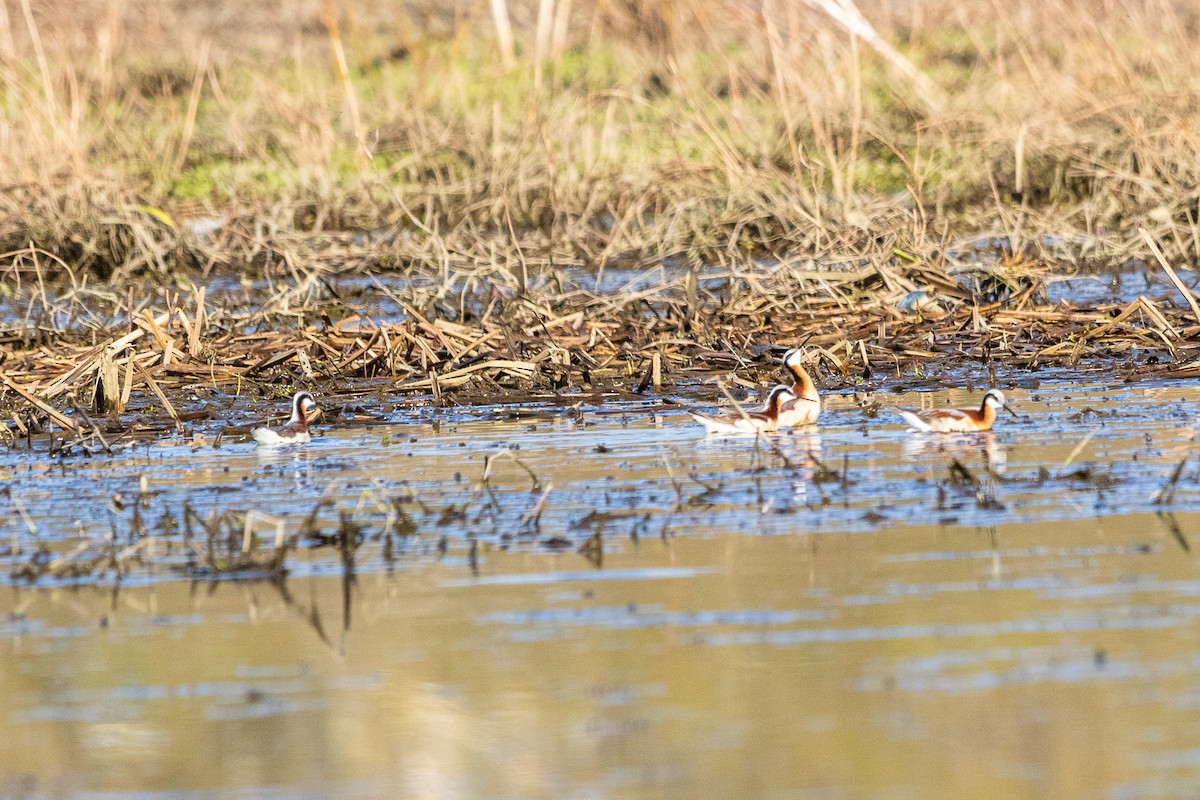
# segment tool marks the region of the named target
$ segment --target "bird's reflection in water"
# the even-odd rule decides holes
[[[313,455],[309,449],[303,446],[289,446],[285,447],[257,447],[255,451],[257,461],[260,466],[278,467],[281,471],[291,466],[294,470],[293,476],[298,483],[303,483],[311,479]]]
[[[781,448],[789,461],[793,471],[793,500],[795,504],[805,506],[822,504],[826,495],[819,486],[814,486],[814,480],[821,480],[826,468],[821,460],[821,438],[816,428],[789,431],[786,437],[780,437]]]
[[[992,473],[1001,474],[1005,472],[1007,463],[1007,448],[1001,445],[996,435],[991,432],[980,433],[912,435],[906,438],[902,446],[903,455],[909,459],[927,458],[933,456],[949,456],[965,463],[974,463],[977,457]]]

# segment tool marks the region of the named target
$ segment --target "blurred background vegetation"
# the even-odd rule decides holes
[[[1171,257],[1193,260],[1200,251],[1197,216],[1200,181],[1200,7],[1189,0],[1015,0],[794,0],[302,0],[192,3],[179,0],[0,0],[0,242],[10,263],[27,264],[32,252],[108,277],[143,270],[246,268],[246,242],[306,242],[294,257],[315,260],[331,237],[351,231],[376,237],[378,269],[397,262],[496,259],[498,250],[519,247],[522,258],[597,267],[616,259],[725,261],[901,252],[932,259],[956,236],[991,232],[1021,243],[1076,236],[1097,259],[1118,260],[1144,254],[1136,228],[1147,225]],[[195,242],[221,230],[219,244]]]

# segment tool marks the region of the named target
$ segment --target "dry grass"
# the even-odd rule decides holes
[[[156,397],[190,381],[278,380],[277,370],[329,390],[350,378],[385,378],[413,391],[545,389],[607,381],[627,387],[772,359],[767,347],[812,331],[825,370],[843,379],[931,360],[1010,358],[1013,366],[1064,363],[1148,347],[1184,360],[1199,330],[1191,312],[1144,300],[1126,307],[1052,308],[1039,301],[1038,280],[1048,271],[1106,268],[1139,259],[1181,266],[1200,257],[1200,49],[1200,8],[1184,0],[1154,3],[957,0],[861,3],[867,19],[931,81],[932,92],[802,0],[544,2],[215,4],[1,0],[8,13],[0,27],[0,287],[11,319],[0,344],[0,370],[40,401],[120,415],[132,391]],[[962,262],[969,243],[986,234],[1003,243],[981,271]],[[663,269],[635,287],[597,289],[615,269]],[[23,397],[15,429],[39,424],[47,412]],[[71,431],[72,441],[93,448],[99,424]],[[347,295],[346,276],[366,276]]]
[[[1197,216],[1200,9],[1182,0],[1142,5],[1096,1],[863,3],[865,15],[935,83],[946,99],[934,104],[866,46],[800,0],[702,2],[502,3],[514,27],[515,66],[505,69],[496,40],[493,7],[486,3],[274,4],[42,3],[30,9],[10,0],[0,47],[0,157],[6,165],[0,204],[0,240],[9,252],[34,244],[73,266],[109,279],[143,271],[260,273],[270,254],[307,267],[345,232],[388,232],[364,267],[539,264],[598,266],[629,260],[743,264],[752,258],[885,256],[897,247],[937,265],[949,239],[988,230],[1035,247],[1043,234],[1097,236],[1103,260],[1147,253],[1136,228],[1146,225],[1172,260],[1200,254]],[[228,222],[214,237],[195,237],[186,222],[211,216]],[[145,225],[155,209],[166,210],[174,224]],[[563,17],[539,20],[546,6]]]

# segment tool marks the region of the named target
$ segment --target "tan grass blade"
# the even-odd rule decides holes
[[[367,143],[366,131],[362,121],[357,93],[352,81],[339,26],[334,0],[320,0],[320,17],[326,28],[338,75],[349,111],[357,144],[361,155],[368,159],[373,158]]]
[[[1145,228],[1139,227],[1139,233],[1151,250],[1155,257],[1179,292],[1189,304],[1197,321],[1200,322],[1200,304],[1198,304],[1194,293],[1185,286],[1168,262],[1156,243]]]
[[[196,292],[195,297],[196,307],[195,314],[188,332],[188,355],[194,358],[199,357],[202,352],[201,336],[204,329],[206,312],[205,311],[205,304],[206,287],[202,286]]]
[[[183,425],[177,412],[166,396],[160,386],[146,370],[142,368],[140,364],[135,364],[136,369],[142,379],[156,396],[174,422],[179,433],[183,434]]]

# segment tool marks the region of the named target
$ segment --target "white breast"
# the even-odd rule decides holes
[[[252,431],[252,435],[254,439],[259,445],[266,446],[277,446],[308,442],[312,439],[307,432],[297,433],[290,433],[284,437],[274,430],[263,428],[257,428]]]

